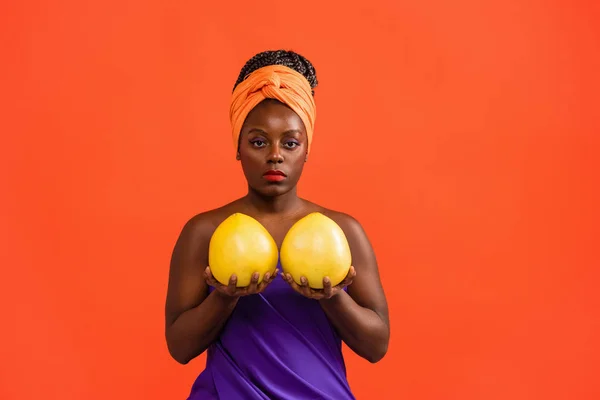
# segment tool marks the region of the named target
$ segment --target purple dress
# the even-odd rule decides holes
[[[295,292],[279,275],[261,294],[241,297],[220,336],[208,349],[206,367],[194,382],[188,400],[220,399],[224,400],[323,399],[341,400],[354,399],[346,377],[345,365],[341,350],[341,341],[317,301],[309,299]]]

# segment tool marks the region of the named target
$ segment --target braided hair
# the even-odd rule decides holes
[[[306,78],[310,85],[314,97],[314,89],[318,83],[315,68],[309,60],[299,54],[292,51],[282,50],[269,50],[257,54],[247,61],[241,70],[237,80],[234,86],[234,91],[236,86],[243,81],[249,74],[256,70],[269,65],[282,65],[293,69],[301,74]]]

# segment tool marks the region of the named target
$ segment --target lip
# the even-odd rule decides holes
[[[265,171],[264,176],[281,176],[286,177],[286,175],[283,171],[279,170],[270,170],[266,172]]]
[[[278,170],[269,170],[263,174],[263,177],[267,180],[271,182],[278,182],[283,180],[286,178],[286,174],[282,171]]]

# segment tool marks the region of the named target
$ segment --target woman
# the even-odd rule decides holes
[[[306,59],[292,51],[265,51],[251,58],[243,68],[234,87],[231,109],[234,147],[248,183],[248,195],[221,207],[195,216],[183,228],[172,255],[166,304],[166,339],[171,356],[183,365],[207,350],[207,365],[193,385],[189,399],[354,399],[347,380],[340,340],[360,356],[374,363],[386,354],[390,333],[387,304],[380,280],[374,252],[360,224],[347,214],[327,209],[298,197],[296,187],[309,154],[315,117],[314,91],[317,81],[314,66]],[[226,218],[236,212],[247,214],[262,223],[280,246],[285,234],[296,221],[312,212],[320,212],[337,222],[347,236],[354,265],[343,282],[333,288],[326,276],[322,291],[309,288],[305,278],[299,286],[286,274],[266,274],[262,282],[257,284],[258,274],[254,274],[248,287],[236,288],[236,275],[232,276],[228,285],[217,283],[207,266],[209,241],[216,227]]]

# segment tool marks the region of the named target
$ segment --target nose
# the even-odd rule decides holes
[[[274,149],[269,153],[268,160],[269,163],[274,163],[278,164],[282,163],[284,159],[282,155],[278,146],[274,146]]]

